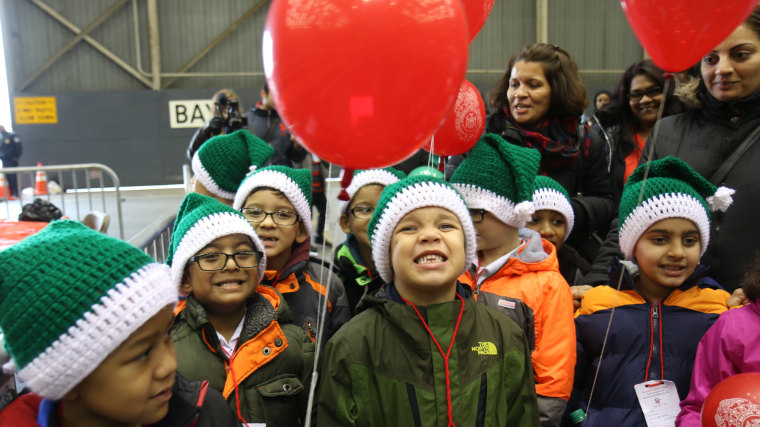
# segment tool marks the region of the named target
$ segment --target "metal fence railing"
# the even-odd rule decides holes
[[[7,191],[0,201],[0,217],[16,219],[24,204],[30,203],[36,198],[40,198],[57,206],[62,212],[64,216],[81,221],[89,212],[100,211],[115,219],[118,227],[118,236],[124,240],[124,232],[119,179],[115,172],[108,166],[96,163],[0,168],[0,172],[6,176],[16,174],[16,188],[17,198],[11,198]],[[45,173],[47,182],[47,194],[41,195],[35,194],[35,179],[38,172]]]
[[[156,262],[165,263],[167,256],[175,219],[177,213],[172,213],[159,218],[152,223],[137,234],[127,242],[141,249],[147,254],[151,256]]]

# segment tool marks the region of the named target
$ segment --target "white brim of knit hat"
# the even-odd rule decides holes
[[[296,182],[284,173],[274,170],[267,169],[256,172],[244,180],[235,195],[233,203],[233,209],[240,210],[243,206],[247,198],[255,188],[264,187],[274,188],[282,192],[293,206],[304,224],[307,234],[311,236],[311,207],[303,192]]]
[[[502,222],[515,228],[520,228],[524,227],[531,217],[535,210],[532,202],[526,201],[516,204],[510,200],[489,190],[471,184],[451,183],[459,191],[470,209],[484,209],[491,213]]]
[[[185,269],[189,259],[209,244],[218,238],[234,234],[243,234],[250,237],[256,249],[264,253],[264,246],[250,223],[238,214],[231,212],[216,212],[197,221],[182,237],[174,253],[171,266],[172,282],[176,290],[180,287]],[[266,256],[262,255],[258,268],[259,280],[263,278],[266,267]]]
[[[151,263],[133,273],[111,289],[81,318],[43,352],[19,371],[19,377],[37,394],[47,399],[58,400],[87,377],[116,349],[133,333],[165,307],[176,304],[178,297],[177,289],[172,286],[168,265]]]
[[[366,170],[362,170],[353,177],[350,185],[345,189],[349,197],[349,201],[339,201],[338,209],[340,213],[347,214],[348,207],[358,191],[365,186],[373,184],[381,185],[385,187],[399,181],[399,177],[384,169],[370,169]]]
[[[213,194],[228,200],[231,200],[235,198],[235,193],[223,190],[222,188],[218,186],[201,162],[197,152],[193,156],[191,163],[193,172],[198,180],[207,190]]]
[[[471,265],[477,262],[476,250],[477,246],[475,230],[468,208],[458,193],[452,188],[431,182],[422,182],[404,188],[395,195],[387,204],[372,236],[372,256],[376,267],[381,277],[386,283],[390,283],[393,279],[392,267],[390,263],[390,244],[394,229],[404,216],[414,210],[427,207],[439,207],[449,210],[457,216],[463,228],[465,243],[465,264],[463,272]]]
[[[533,204],[536,211],[545,210],[550,210],[559,212],[564,216],[567,224],[564,240],[565,242],[570,235],[574,225],[574,213],[571,205],[563,194],[558,191],[551,188],[540,188],[533,193]]]
[[[699,230],[701,239],[700,256],[704,254],[709,243],[710,231],[710,223],[704,206],[694,197],[686,194],[676,193],[665,193],[647,199],[634,209],[628,215],[620,228],[619,235],[620,249],[627,258],[633,258],[636,244],[646,230],[659,221],[671,218],[683,218],[692,221]]]

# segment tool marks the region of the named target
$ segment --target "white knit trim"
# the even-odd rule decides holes
[[[563,194],[556,190],[551,188],[538,188],[533,194],[533,203],[536,211],[543,210],[551,210],[560,212],[565,218],[567,225],[567,227],[564,239],[566,241],[572,231],[574,224],[574,213],[571,204]]]
[[[690,195],[679,193],[666,193],[649,198],[627,215],[622,226],[620,227],[619,240],[621,250],[628,259],[633,257],[635,246],[641,236],[647,229],[660,220],[671,218],[684,218],[692,221],[698,228],[701,238],[701,248],[700,257],[704,254],[709,243],[710,231],[710,223],[704,207],[697,199]]]
[[[180,286],[183,274],[189,258],[196,254],[214,240],[218,238],[234,234],[244,234],[251,238],[256,249],[264,252],[264,247],[251,224],[240,215],[229,212],[217,212],[203,218],[196,222],[182,237],[173,255],[171,267],[171,275],[172,283],[177,290]],[[259,263],[258,271],[260,280],[262,279],[266,268],[266,257],[264,254]]]
[[[168,265],[151,263],[138,270],[111,289],[96,303],[82,317],[43,352],[19,371],[19,377],[37,394],[45,398],[56,400],[60,399],[94,370],[135,331],[162,309],[171,304],[176,304],[178,297],[177,290],[171,284]]]
[[[196,153],[192,159],[192,169],[197,178],[198,181],[210,192],[225,199],[231,200],[235,198],[235,193],[223,190],[222,188],[218,186],[204,166],[201,162],[198,154]]]
[[[491,213],[502,222],[513,227],[518,228],[524,227],[532,214],[536,211],[531,202],[522,205],[523,208],[519,215],[515,210],[517,206],[510,200],[505,197],[486,189],[471,184],[451,183],[455,188],[460,191],[469,208],[474,209],[485,209]]]
[[[718,211],[725,212],[728,208],[733,202],[732,196],[735,192],[735,190],[730,188],[721,186],[716,190],[715,194],[706,198],[706,202],[707,202],[709,206],[711,211]]]
[[[311,207],[306,197],[301,189],[295,181],[285,174],[279,171],[269,169],[260,171],[248,176],[238,189],[233,202],[233,208],[239,210],[242,208],[247,198],[254,189],[260,187],[268,187],[277,189],[283,193],[294,207],[300,218],[303,223],[309,237],[311,236]]]
[[[386,187],[394,183],[399,181],[399,178],[395,175],[388,171],[383,169],[371,169],[367,170],[363,170],[353,176],[351,183],[346,189],[349,199],[348,201],[339,201],[339,205],[338,208],[340,213],[346,213],[351,201],[359,190],[366,185],[377,184]]]
[[[465,266],[462,272],[477,261],[476,250],[476,234],[469,211],[459,194],[452,188],[432,182],[422,182],[406,187],[394,195],[385,208],[372,236],[372,254],[375,265],[384,282],[391,282],[393,278],[392,267],[390,263],[390,244],[394,229],[404,216],[414,210],[426,207],[440,207],[451,211],[458,217],[463,229],[465,241]]]

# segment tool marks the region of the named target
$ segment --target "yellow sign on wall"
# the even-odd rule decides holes
[[[15,124],[58,124],[57,114],[56,97],[14,97]]]

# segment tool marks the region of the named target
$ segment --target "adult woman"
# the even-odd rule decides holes
[[[670,81],[668,94],[663,93],[665,86],[665,73],[650,60],[643,60],[633,64],[624,72],[608,106],[597,112],[597,116],[609,141],[610,153],[608,166],[617,200],[619,199],[624,184],[628,177],[638,165],[641,154],[657,119],[661,103],[665,102],[663,117],[683,111],[681,103],[672,94],[676,84]]]
[[[609,91],[605,90],[601,90],[595,93],[592,103],[594,107],[591,117],[585,115],[585,112],[582,116],[582,121],[593,128],[596,123],[594,117],[598,111],[606,107],[611,101],[612,95]]]
[[[598,248],[598,242],[590,236],[597,230],[606,231],[613,210],[612,191],[605,164],[603,144],[598,136],[584,125],[577,125],[586,103],[586,89],[580,77],[576,63],[565,50],[553,45],[539,43],[525,46],[510,59],[506,72],[491,95],[490,102],[496,111],[487,121],[487,132],[498,133],[511,143],[538,149],[542,154],[540,173],[556,180],[572,195],[572,205],[575,217],[575,227],[567,242],[588,259],[593,259]]]

